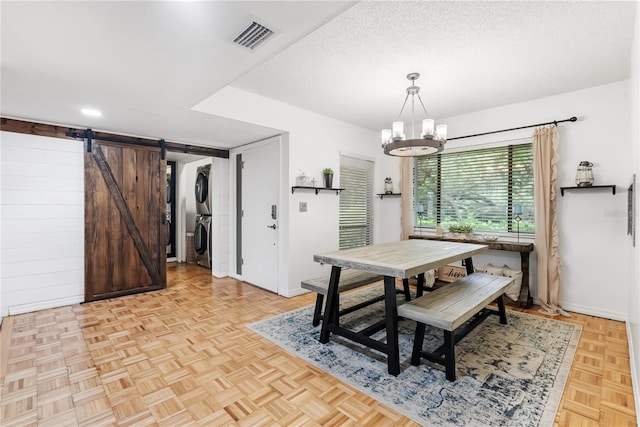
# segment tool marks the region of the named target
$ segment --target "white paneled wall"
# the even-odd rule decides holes
[[[1,195],[0,204],[0,309],[3,316],[80,302],[84,300],[84,184],[83,146],[82,142],[7,132],[0,132]]]
[[[212,269],[213,275],[217,277],[225,277],[229,275],[229,231],[230,227],[229,216],[229,159],[217,158],[213,158],[212,173]]]

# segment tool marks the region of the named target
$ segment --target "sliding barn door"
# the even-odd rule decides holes
[[[90,152],[85,146],[85,302],[159,289],[166,287],[166,226],[165,222],[166,182],[166,162],[162,160],[160,149],[132,146],[108,145],[93,140]]]

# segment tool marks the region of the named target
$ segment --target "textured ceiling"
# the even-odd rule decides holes
[[[226,148],[273,135],[276,130],[241,123],[190,110],[192,106],[230,83],[238,77],[292,44],[353,4],[348,1],[263,2],[259,1],[4,1],[0,2],[1,22],[1,114],[10,117],[176,141],[199,145]],[[232,40],[252,18],[276,30],[276,35],[254,51],[232,44]],[[93,118],[83,116],[80,111],[85,106],[103,111],[103,117]]]
[[[406,74],[418,71],[421,75],[417,83],[428,112],[435,117],[446,117],[598,85],[629,78],[631,49],[636,2],[389,2],[367,1],[357,4],[294,45],[235,81],[233,86],[375,130],[390,126],[400,111],[408,82]]]
[[[229,85],[375,130],[389,126],[401,108],[409,72],[421,72],[422,97],[428,110],[436,119],[589,87],[629,78],[631,46],[637,2],[458,2],[366,1],[361,3],[317,1],[5,1],[0,2],[1,22],[1,72],[0,113],[5,116],[222,148],[234,147],[272,135],[278,131],[191,110],[194,106]],[[277,30],[277,35],[253,52],[229,43],[251,17]],[[101,118],[84,117],[78,112],[83,106],[103,110]]]

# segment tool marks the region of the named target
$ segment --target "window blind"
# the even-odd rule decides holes
[[[416,158],[414,164],[414,192],[415,226],[420,227],[434,227],[440,222],[445,230],[449,225],[456,224],[471,225],[475,231],[513,232],[517,225],[514,221],[513,204],[521,204],[523,212],[519,226],[521,232],[534,232],[534,224],[532,145],[523,144],[443,154],[435,156]]]
[[[341,156],[340,171],[340,186],[345,189],[340,193],[339,210],[339,249],[345,249],[369,245],[373,239],[372,209],[373,189],[373,162],[346,156]]]

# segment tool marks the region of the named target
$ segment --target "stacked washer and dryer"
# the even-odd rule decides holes
[[[204,267],[211,268],[211,196],[209,186],[210,179],[211,165],[205,165],[197,168],[195,187],[196,211],[196,221],[194,235],[194,248],[196,256],[196,263]]]

